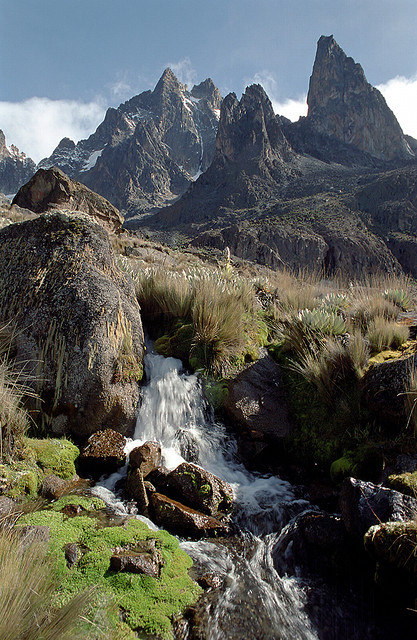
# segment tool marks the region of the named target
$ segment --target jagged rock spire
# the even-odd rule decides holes
[[[308,105],[308,118],[317,130],[346,143],[351,144],[381,160],[391,160],[412,157],[413,154],[394,115],[387,105],[385,99],[379,91],[368,83],[361,65],[355,62],[352,58],[347,56],[332,36],[321,36],[317,45],[317,51],[309,86],[307,101]]]

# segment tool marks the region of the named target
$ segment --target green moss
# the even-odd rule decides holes
[[[36,462],[45,474],[53,473],[58,476],[67,480],[72,478],[76,472],[74,462],[79,455],[79,451],[77,447],[66,439],[39,439],[25,438],[25,444],[29,451],[29,455],[33,455]]]
[[[65,495],[60,498],[54,502],[50,505],[52,510],[57,511],[62,511],[62,509],[68,505],[72,505],[79,506],[85,510],[90,511],[104,509],[106,506],[103,500],[94,496],[89,496],[89,497],[78,495]]]
[[[212,491],[212,487],[208,484],[204,484],[199,487],[198,491],[201,496],[207,496],[211,495]]]
[[[133,638],[132,629],[163,638],[172,639],[171,617],[194,603],[201,592],[200,587],[187,575],[192,561],[179,547],[178,541],[165,531],[152,531],[141,521],[132,519],[120,527],[97,528],[95,519],[84,515],[68,518],[55,509],[60,504],[70,501],[68,497],[57,502],[54,509],[46,510],[23,516],[18,525],[32,524],[49,526],[51,531],[50,553],[56,564],[56,569],[60,577],[61,588],[56,596],[57,604],[63,604],[74,594],[91,585],[96,585],[96,595],[92,608],[104,597],[110,602],[117,603],[117,607],[110,610],[111,638],[127,639]],[[138,541],[154,538],[165,563],[158,579],[138,574],[116,573],[109,570],[112,548],[134,546]],[[69,542],[76,543],[80,552],[77,562],[70,570],[66,565],[63,546]],[[124,611],[126,623],[121,623],[118,614],[119,609]],[[97,509],[100,503],[94,503]]]
[[[405,473],[397,475],[390,475],[388,479],[388,483],[390,487],[404,494],[417,498],[417,471],[411,473]]]
[[[229,392],[228,389],[227,381],[222,378],[218,379],[212,377],[208,377],[205,381],[204,389],[206,397],[211,406],[216,410],[221,409],[224,405],[224,404]]]
[[[330,469],[330,476],[332,481],[336,483],[340,483],[344,478],[348,477],[353,476],[353,472],[354,464],[353,460],[347,456],[343,456],[332,463]]]

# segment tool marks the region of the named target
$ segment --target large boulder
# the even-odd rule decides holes
[[[105,430],[95,432],[89,437],[87,442],[81,453],[79,463],[80,467],[84,473],[95,476],[99,476],[105,473],[109,474],[115,471],[125,463],[126,459],[125,447],[126,443],[125,437],[112,429],[103,429]]]
[[[388,427],[401,428],[406,426],[411,409],[407,408],[407,394],[412,377],[417,373],[417,360],[413,354],[376,364],[367,371],[362,380],[363,387],[367,406],[383,425]]]
[[[256,439],[260,437],[269,441],[281,441],[292,433],[292,428],[282,380],[282,374],[280,368],[268,354],[264,351],[259,359],[244,370],[229,383],[229,393],[225,403],[226,412],[234,424],[240,425],[244,433]]]
[[[60,209],[83,212],[89,215],[110,232],[120,231],[123,223],[123,218],[117,209],[104,198],[77,181],[71,179],[62,171],[56,167],[46,169],[39,169],[33,177],[26,184],[21,187],[13,200],[13,204],[28,209],[37,213],[44,213],[48,211]]]
[[[143,373],[143,333],[139,309],[132,282],[119,270],[107,233],[87,215],[56,211],[22,223],[10,225],[0,231],[0,321],[14,323],[17,357],[31,378],[30,383],[39,397],[33,418],[54,434],[70,433],[77,437],[85,438],[100,429],[111,427],[122,433],[130,433],[134,428],[139,391],[138,383]]]
[[[132,450],[129,455],[129,467],[132,469],[138,469],[145,479],[149,474],[160,466],[162,457],[161,445],[157,442],[147,441],[146,442]]]

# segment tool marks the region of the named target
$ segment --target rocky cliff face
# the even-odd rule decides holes
[[[299,171],[299,159],[293,152],[283,133],[280,120],[275,115],[270,100],[260,85],[253,85],[247,88],[240,101],[231,93],[223,100],[216,142],[216,150],[212,164],[179,201],[153,217],[153,223],[165,226],[194,223],[209,225],[214,223],[221,210],[231,211],[274,202],[278,195]]]
[[[63,139],[51,156],[40,163],[42,169],[56,165],[73,178],[82,182],[108,199],[119,208],[132,212],[139,213],[163,206],[184,193],[189,184],[205,171],[212,161],[221,102],[221,95],[210,78],[189,90],[179,82],[171,70],[167,68],[153,91],[147,91],[122,104],[117,109],[109,108],[104,120],[90,137],[75,144],[68,139]]]
[[[123,219],[118,210],[101,196],[95,193],[80,183],[70,179],[59,169],[55,167],[50,169],[39,169],[29,182],[20,188],[13,200],[12,204],[37,213],[44,213],[48,211],[60,209],[85,212],[109,232],[118,232],[121,228]]]
[[[8,195],[15,194],[22,184],[24,184],[34,173],[36,166],[32,159],[25,157],[27,156],[12,144],[9,149],[6,145],[5,135],[0,129],[0,192]]]
[[[308,106],[308,121],[312,123],[316,130],[338,140],[351,145],[377,158],[387,161],[410,158],[414,155],[394,115],[387,105],[381,93],[367,82],[362,67],[344,53],[332,36],[322,36],[318,42],[316,56],[310,81],[307,100]]]

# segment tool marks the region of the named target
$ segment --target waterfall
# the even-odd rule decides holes
[[[194,462],[232,485],[237,506],[234,518],[241,532],[238,538],[227,538],[222,541],[185,541],[180,544],[203,571],[215,571],[224,581],[214,600],[210,602],[210,614],[206,623],[202,622],[206,640],[278,640],[311,640],[317,638],[303,609],[304,597],[302,587],[295,578],[281,578],[273,567],[272,550],[284,526],[307,507],[307,501],[297,499],[291,485],[275,476],[267,477],[249,472],[234,459],[236,444],[223,425],[216,420],[205,399],[198,376],[184,372],[180,359],[162,357],[148,348],[145,363],[148,384],[144,387],[134,437],[126,446],[127,453],[147,440],[159,441],[162,446],[163,464],[171,469],[191,456]],[[102,482],[95,488],[95,492],[122,513],[124,508],[113,492],[117,480],[126,473],[126,467]]]

